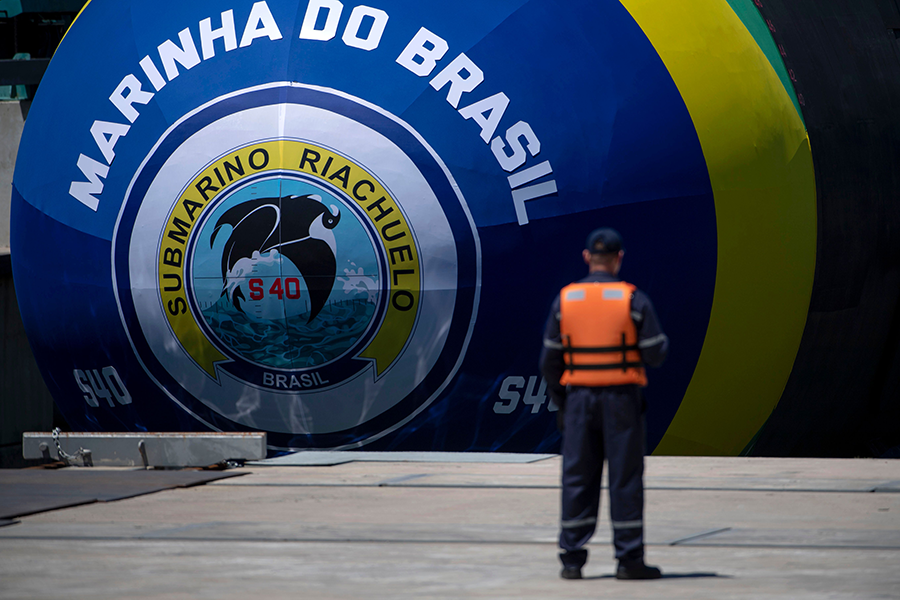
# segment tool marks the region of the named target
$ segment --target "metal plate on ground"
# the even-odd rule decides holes
[[[413,462],[498,463],[530,463],[558,456],[554,454],[447,452],[367,452],[345,451],[304,451],[269,459],[251,462],[252,466],[330,466],[357,461],[380,462]]]
[[[38,469],[0,470],[0,520],[96,502],[108,502],[148,494],[166,489],[199,485],[221,479],[243,475],[247,472],[204,471],[190,470],[178,471],[85,469],[70,468],[53,470]]]
[[[900,493],[900,481],[893,481],[877,485],[872,491],[879,493]]]

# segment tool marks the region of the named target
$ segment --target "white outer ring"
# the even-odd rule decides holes
[[[380,108],[364,101],[341,92],[316,86],[310,86],[294,83],[289,84],[281,83],[273,83],[246,89],[231,93],[216,99],[188,113],[168,129],[150,151],[129,185],[126,197],[130,195],[138,174],[142,171],[150,157],[171,132],[180,124],[195,114],[227,98],[238,96],[249,92],[289,85],[296,87],[302,87],[332,94],[358,103],[390,119],[401,126],[414,136],[419,143],[426,149],[440,166],[444,174],[448,179],[469,222],[476,247],[476,288],[471,317],[465,339],[457,360],[451,371],[440,386],[432,394],[427,401],[422,404],[411,414],[404,419],[387,429],[377,433],[362,441],[338,448],[359,447],[367,443],[384,436],[407,423],[435,400],[446,387],[460,367],[470,341],[480,298],[481,270],[481,255],[480,244],[473,218],[458,187],[446,166],[435,152],[415,130],[401,120]],[[397,402],[389,403],[382,402],[379,406],[377,402],[370,405],[363,406],[358,414],[353,417],[355,422],[349,425],[341,424],[336,427],[332,423],[327,429],[322,427],[326,412],[318,411],[314,414],[309,413],[306,406],[298,402],[287,410],[280,409],[276,411],[279,416],[276,421],[285,422],[285,416],[295,429],[284,433],[304,433],[312,429],[311,424],[315,429],[314,433],[327,433],[349,428],[361,424],[393,406]],[[226,414],[221,411],[221,407],[216,406],[210,407],[225,416],[251,427],[278,432],[278,428],[271,427],[271,423],[262,423],[252,415],[259,401],[263,399],[256,393],[248,391],[256,389],[250,388],[241,382],[242,393],[233,403],[234,414]],[[423,216],[428,224],[429,230],[429,235],[423,237],[432,237],[433,217],[425,214],[427,206],[419,206],[408,201],[404,203],[404,198],[409,190],[403,180],[387,182],[399,203],[403,204],[405,212],[409,214],[411,223],[415,226],[418,218],[420,227],[423,227]],[[414,370],[414,378],[408,391],[401,394],[395,394],[401,399],[418,384],[430,370],[434,360],[440,354],[447,332],[438,332],[428,327],[417,327],[410,340],[419,335],[420,331],[434,341],[436,332],[441,342],[434,353],[429,354],[431,365],[425,370],[420,369],[426,365],[419,361]],[[303,105],[289,105],[275,105],[267,107],[258,107],[278,110],[277,126],[279,135],[290,137],[292,120],[287,118],[292,110],[304,109],[317,110]],[[147,373],[167,396],[201,422],[213,429],[217,429],[206,422],[180,402],[156,380],[138,355],[130,333],[125,329],[136,356]],[[304,123],[304,137],[314,139],[323,135],[333,136],[335,131],[334,124],[322,121],[318,131],[313,127],[309,127],[309,122]],[[375,173],[381,175],[385,174],[379,165],[378,156],[361,156],[358,151],[354,157]],[[435,275],[445,271],[447,264],[441,260],[440,265],[430,264],[423,264],[423,275],[431,272]],[[120,318],[124,321],[115,275],[115,252],[113,252],[113,283],[120,314]],[[132,281],[136,304],[141,295],[140,291],[141,287],[136,284],[135,276],[140,277],[141,269],[136,271],[132,270]],[[246,138],[248,142],[259,140],[261,136],[258,128],[248,127],[246,133],[253,134]],[[113,237],[113,248],[116,248],[116,239],[124,208],[124,203],[117,218],[115,233]],[[444,235],[449,235],[449,242],[454,242],[448,226],[445,231],[434,231],[437,235],[435,241],[440,241]],[[191,167],[186,170],[184,176],[189,178],[195,173],[198,162],[191,161]],[[430,280],[426,278],[422,289],[448,289],[440,287],[431,287],[437,280]],[[135,256],[135,251],[141,253],[144,249],[140,243],[136,248],[134,238],[129,256]],[[336,143],[332,136],[324,145],[342,149],[341,142]],[[371,388],[367,386],[361,391],[366,397],[371,397]],[[359,124],[344,117],[339,117],[352,124],[356,125],[368,131],[372,131]],[[358,381],[367,381],[370,387],[372,383],[371,377],[359,377]],[[455,289],[455,270],[454,272],[450,289]],[[231,146],[242,145],[235,142],[234,138],[230,136]],[[283,403],[286,395],[282,394],[277,394],[279,400]],[[307,404],[312,394],[306,394],[303,399]],[[158,207],[150,203],[147,209],[152,210]],[[382,154],[385,148],[378,148],[376,154]],[[142,219],[140,214],[144,209],[143,205],[139,210],[138,220]],[[422,253],[423,262],[428,255],[427,251]],[[150,189],[162,178],[158,176]],[[328,115],[339,116],[327,111],[321,111]],[[184,181],[185,179],[174,179],[169,176],[169,180]],[[152,278],[156,277],[155,267],[152,272]],[[167,165],[178,152],[167,160]],[[404,371],[408,371],[410,365],[405,365]],[[206,385],[212,382],[206,376]],[[222,146],[215,146],[217,151],[221,150]],[[151,196],[151,190],[148,190],[147,198]],[[203,397],[203,394],[193,394],[198,397]],[[167,321],[165,331],[169,331]],[[215,393],[222,393],[220,388]],[[271,417],[263,420],[272,421]],[[398,363],[404,361],[402,356]],[[244,111],[234,115],[242,115]],[[158,307],[158,299],[154,300]],[[156,285],[155,279],[153,285],[154,289]],[[160,174],[166,169],[165,165]],[[152,255],[156,253],[154,247]],[[210,156],[210,160],[216,157]],[[164,208],[168,212],[169,207]],[[142,280],[143,285],[147,283]],[[391,379],[387,376],[385,380]],[[229,119],[225,117],[221,120]],[[341,131],[340,127],[336,130]]]

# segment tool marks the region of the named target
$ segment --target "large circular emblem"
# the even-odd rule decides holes
[[[438,395],[459,366],[470,335],[479,289],[477,234],[462,197],[441,160],[407,124],[380,109],[336,91],[293,84],[272,84],[228,94],[187,115],[166,132],[151,151],[131,182],[117,222],[113,246],[113,276],[122,319],[138,359],[161,389],[190,412],[218,429],[226,422],[270,432],[270,446],[293,447],[292,436],[304,435],[304,446],[343,446],[386,433],[418,412]]]

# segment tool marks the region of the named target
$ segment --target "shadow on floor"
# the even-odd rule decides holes
[[[723,575],[713,572],[701,572],[679,573],[674,573],[664,572],[661,579],[703,578],[730,578],[733,576],[727,575]],[[587,580],[604,579],[615,579],[615,574],[608,574],[606,575],[601,575],[585,577],[583,578]]]

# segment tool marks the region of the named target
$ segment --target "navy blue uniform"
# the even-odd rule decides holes
[[[635,385],[597,387],[561,386],[559,381],[565,369],[560,326],[560,301],[558,296],[550,311],[545,330],[540,366],[551,396],[562,412],[563,423],[562,450],[563,461],[561,530],[559,540],[563,565],[567,568],[581,568],[587,560],[587,550],[583,548],[595,531],[600,501],[601,477],[604,458],[609,466],[610,511],[616,558],[625,563],[643,560],[643,470],[645,447],[644,403],[641,388]],[[662,331],[652,304],[646,295],[636,290],[631,303],[632,319],[635,323],[642,360],[648,366],[660,366],[668,353],[668,339]],[[606,272],[594,272],[578,283],[620,281]]]

